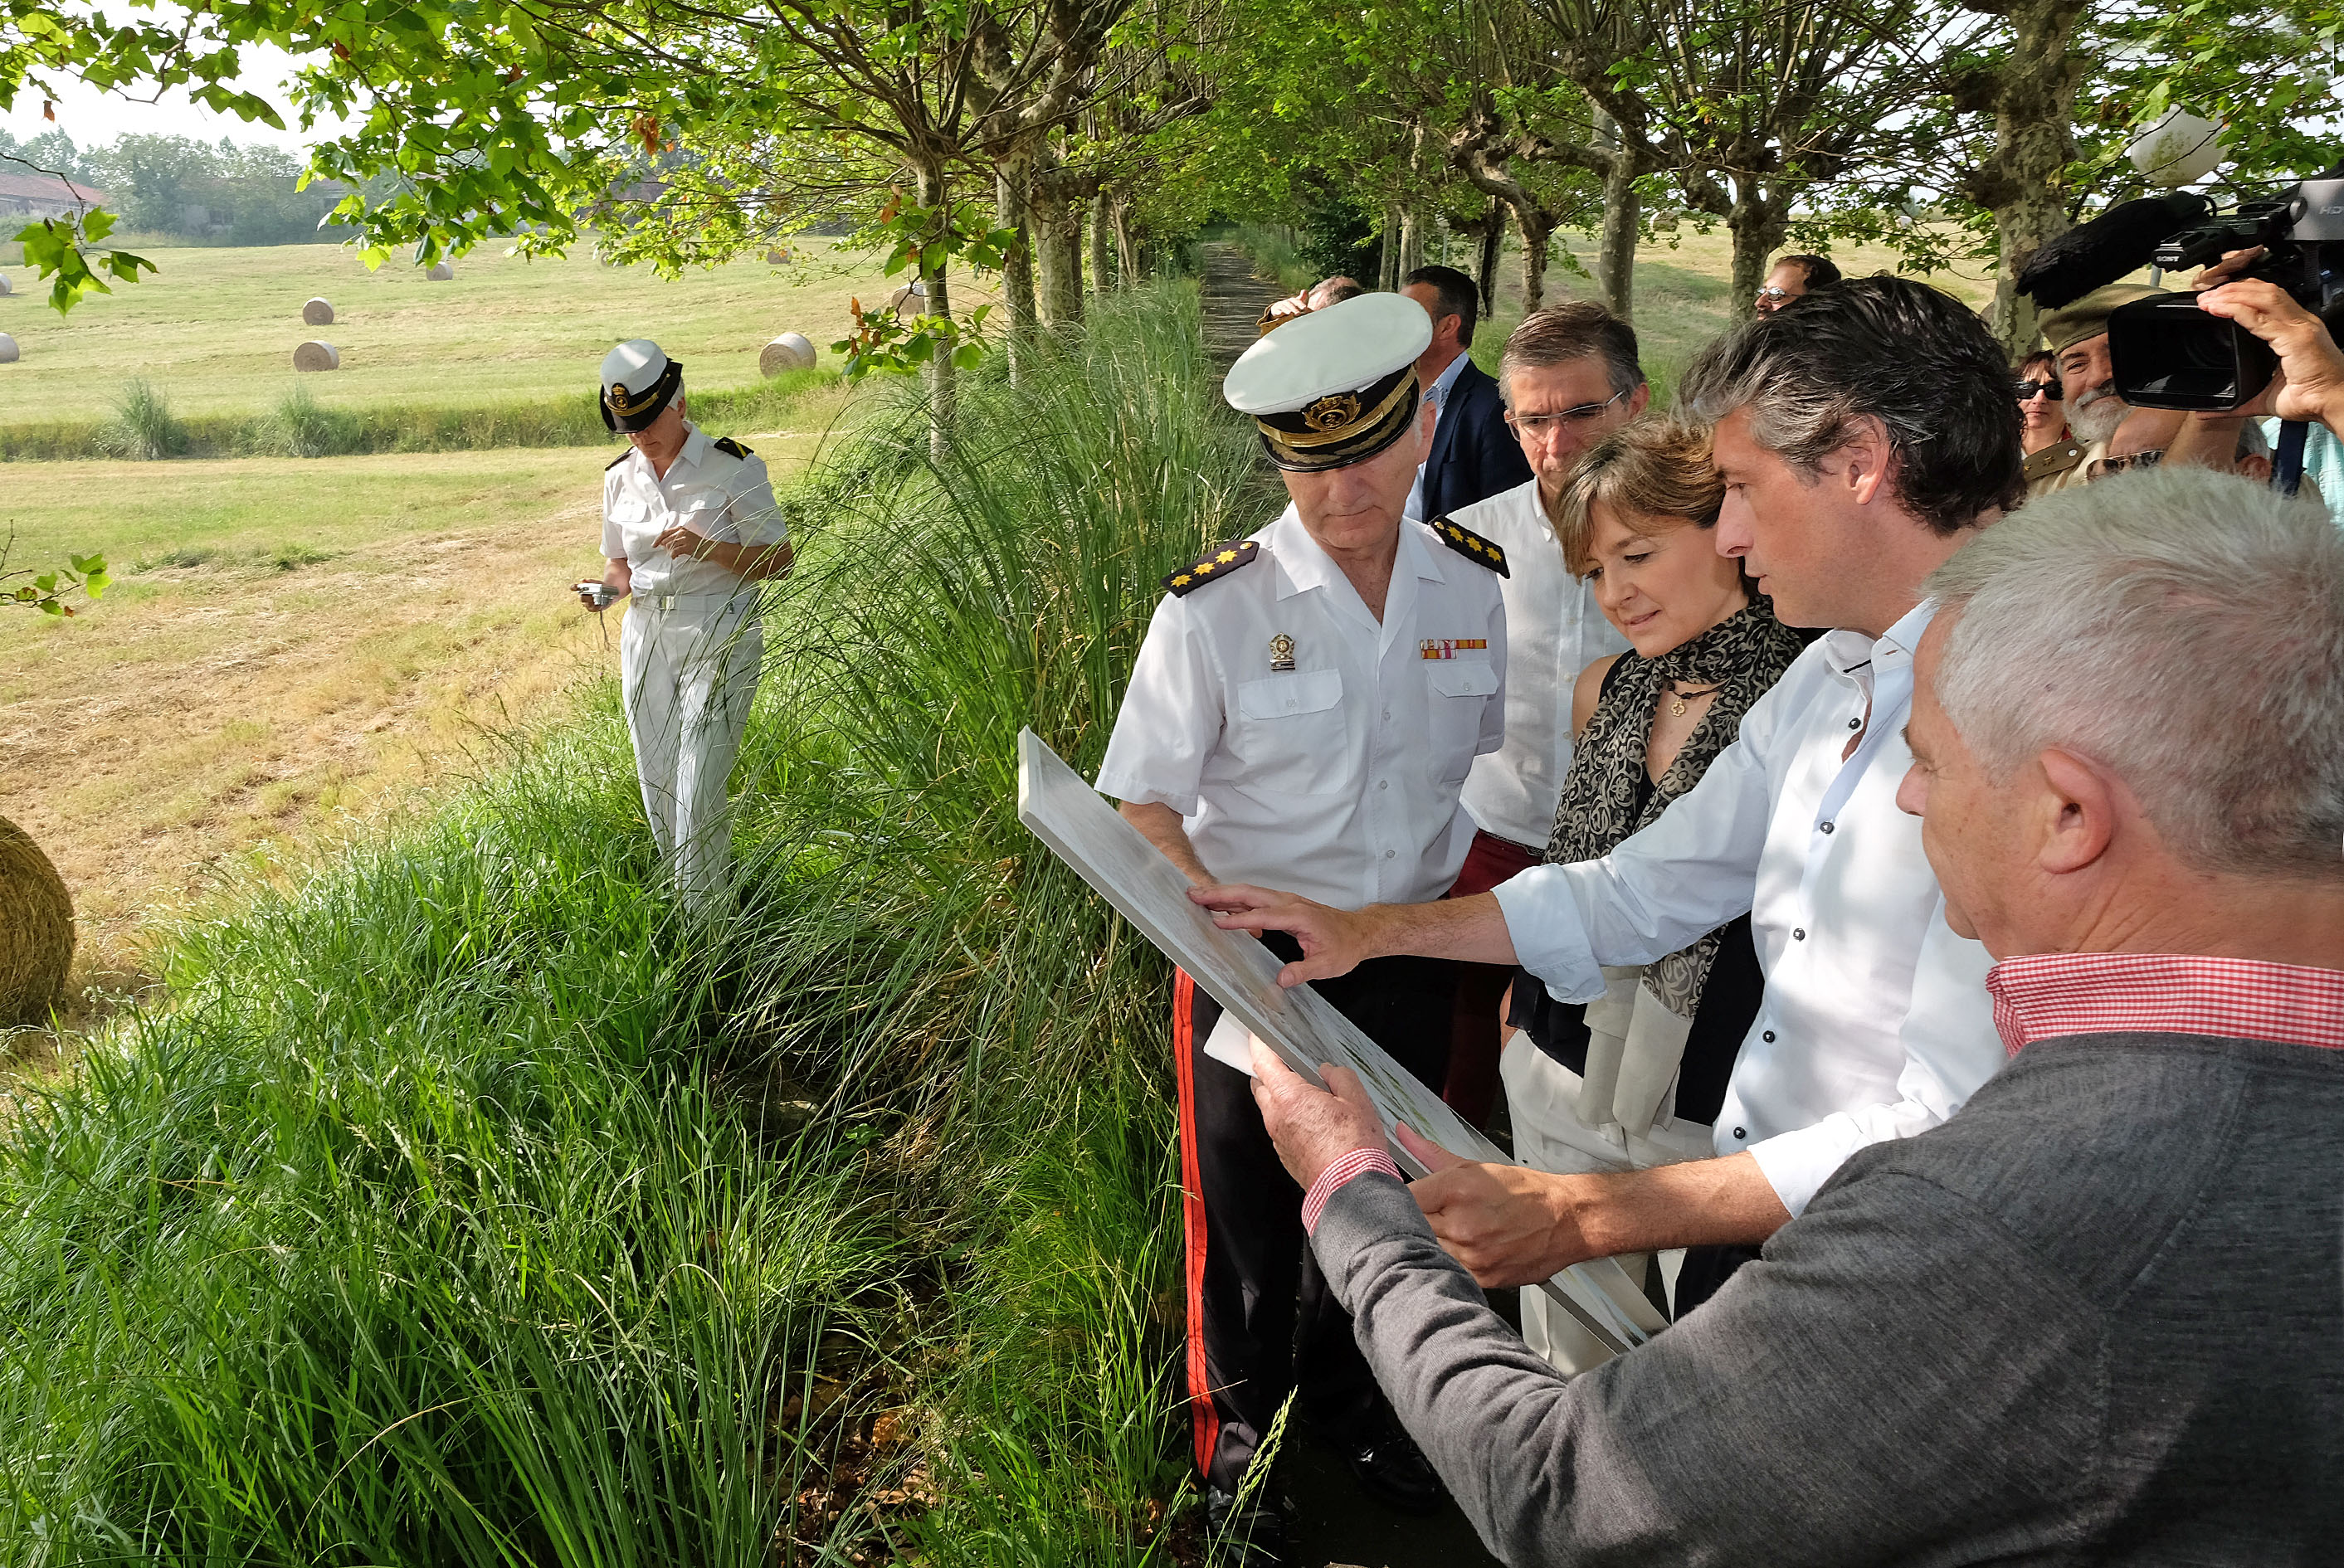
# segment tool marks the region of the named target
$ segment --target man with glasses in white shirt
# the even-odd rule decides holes
[[[1590,663],[1628,647],[1594,603],[1591,587],[1568,572],[1556,538],[1553,508],[1572,469],[1597,442],[1645,411],[1650,395],[1632,329],[1594,301],[1575,301],[1531,314],[1508,337],[1497,377],[1504,418],[1533,477],[1522,483],[1448,515],[1455,523],[1503,547],[1512,572],[1500,585],[1507,611],[1510,671],[1504,747],[1477,759],[1461,794],[1477,832],[1450,897],[1481,894],[1541,860],[1572,753],[1571,718],[1573,681]],[[1500,1003],[1513,971],[1503,964],[1460,966],[1444,1099],[1472,1125],[1488,1126],[1500,1083]]]
[[[1728,486],[1717,548],[1740,558],[1788,625],[1833,628],[1759,701],[1697,787],[1602,860],[1527,870],[1488,895],[1343,912],[1253,886],[1199,888],[1191,895],[1228,928],[1291,933],[1306,955],[1281,973],[1288,985],[1343,972],[1370,956],[1402,952],[1526,966],[1562,1000],[1591,1000],[1603,993],[1602,966],[1647,963],[1748,912],[1766,986],[1717,1118],[1715,1158],[1622,1173],[1570,1176],[1466,1163],[1420,1140],[1410,1145],[1435,1170],[1413,1188],[1440,1239],[1487,1287],[1530,1284],[1584,1258],[1690,1247],[1676,1302],[1685,1311],[1796,1213],[1853,1151],[1945,1122],[2003,1061],[1985,984],[1988,954],[1948,927],[1915,823],[1894,804],[1910,757],[1902,734],[1913,693],[1913,653],[1932,615],[1920,589],[1929,573],[2022,498],[2020,440],[2006,362],[1977,316],[1936,289],[1886,277],[1846,281],[1790,312],[1760,316],[1711,345],[1685,375],[1681,404],[1714,426],[1714,460]]]

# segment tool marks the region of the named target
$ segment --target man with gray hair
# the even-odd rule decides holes
[[[1703,1311],[1568,1384],[1525,1350],[1440,1247],[1398,1176],[1362,1167],[1385,1146],[1365,1092],[1339,1067],[1322,1093],[1256,1047],[1257,1096],[1288,1170],[1311,1191],[1314,1253],[1347,1306],[1382,1386],[1490,1546],[1510,1563],[2286,1563],[2329,1561],[2344,1529],[2344,541],[2318,506],[2203,470],[2132,474],[2044,500],[1955,556],[1928,581],[1938,609],[1917,651],[1902,806],[1915,814],[1953,924],[1998,959],[1985,984],[2010,1065],[1944,1128],[1859,1151]]]
[[[1680,401],[1713,425],[1713,457],[1727,485],[1715,546],[1742,561],[1786,625],[1832,628],[1753,705],[1697,785],[1601,860],[1532,867],[1480,896],[1340,911],[1252,886],[1193,890],[1226,928],[1292,932],[1306,954],[1280,975],[1295,985],[1390,952],[1522,965],[1561,1002],[1591,1002],[1605,994],[1604,966],[1650,963],[1747,914],[1765,988],[1715,1120],[1714,1158],[1640,1169],[1564,1175],[1465,1162],[1430,1144],[1411,1145],[1433,1172],[1414,1187],[1437,1234],[1485,1286],[1533,1285],[1586,1258],[1690,1248],[1674,1289],[1679,1314],[1696,1307],[1860,1147],[1923,1131],[1950,1117],[2002,1061],[1984,994],[1985,950],[1947,928],[1916,824],[1895,809],[1915,649],[1930,619],[1921,582],[2022,494],[2018,419],[2002,352],[1973,311],[1925,285],[1882,276],[1851,280],[1742,325],[1711,346],[1685,373]],[[1557,1348],[1560,1364],[1585,1366],[1603,1352],[1592,1342]]]

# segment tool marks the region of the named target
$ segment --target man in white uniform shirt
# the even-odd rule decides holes
[[[605,470],[602,551],[608,561],[601,593],[580,591],[589,609],[633,594],[621,636],[622,690],[646,811],[660,859],[688,905],[705,910],[725,888],[731,857],[726,788],[762,670],[759,582],[786,573],[793,555],[763,460],[728,438],[712,440],[687,419],[681,369],[652,341],[637,339],[617,345],[603,361],[601,408],[607,428],[626,433],[631,446]]]
[[[1948,1118],[2004,1059],[1984,985],[1988,955],[1948,928],[1916,825],[1894,799],[1910,760],[1902,733],[1913,693],[1913,652],[1932,612],[1918,596],[1925,578],[2023,494],[2017,416],[2001,352],[1975,314],[1935,289],[1888,277],[1852,280],[1738,327],[1702,353],[1680,388],[1682,405],[1714,426],[1714,458],[1727,488],[1717,548],[1740,558],[1787,624],[1832,627],[1744,716],[1738,739],[1661,818],[1599,861],[1531,869],[1485,896],[1347,912],[1253,886],[1197,889],[1226,927],[1294,933],[1307,956],[1281,976],[1288,984],[1336,974],[1375,954],[1413,953],[1523,965],[1568,1001],[1602,995],[1601,965],[1649,963],[1747,911],[1766,986],[1715,1125],[1715,1158],[1620,1173],[1573,1176],[1467,1164],[1423,1144],[1434,1173],[1414,1186],[1441,1242],[1487,1286],[1529,1284],[1586,1257],[1694,1247],[1678,1283],[1681,1311],[1798,1212],[1850,1153],[1868,1144],[1923,1131]]]
[[[1507,422],[1534,477],[1515,488],[1450,513],[1451,520],[1504,547],[1511,572],[1500,586],[1507,609],[1510,659],[1505,744],[1476,762],[1461,795],[1477,827],[1472,846],[1450,897],[1484,893],[1542,859],[1572,754],[1571,720],[1573,682],[1590,663],[1629,647],[1596,605],[1591,585],[1568,571],[1555,531],[1553,511],[1565,481],[1588,450],[1645,410],[1650,396],[1632,329],[1594,301],[1574,301],[1529,316],[1510,337],[1501,354],[1498,380]],[[1460,965],[1444,1098],[1472,1125],[1487,1126],[1499,1084],[1500,1002],[1513,970],[1506,965]]]
[[[1437,897],[1453,882],[1473,830],[1458,796],[1473,758],[1500,744],[1506,663],[1501,551],[1452,525],[1440,533],[1402,517],[1402,506],[1430,432],[1412,369],[1430,331],[1425,313],[1398,295],[1351,298],[1280,325],[1247,350],[1224,383],[1231,406],[1252,415],[1293,502],[1274,523],[1174,572],[1146,637],[1096,784],[1190,879],[1271,878],[1341,906]],[[1381,1401],[1343,1314],[1306,1258],[1298,1190],[1280,1167],[1249,1090],[1245,1035],[1182,975],[1174,996],[1174,1057],[1179,1090],[1188,1319],[1187,1378],[1195,1452],[1215,1526],[1239,1539],[1247,1568],[1284,1562],[1283,1526],[1265,1491],[1242,1512],[1235,1506],[1248,1467],[1290,1390],[1302,1418],[1340,1452],[1370,1494],[1410,1512],[1439,1506],[1439,1483]],[[1451,989],[1450,966],[1419,957],[1378,960],[1321,988],[1329,1000],[1429,1086],[1441,1082]]]

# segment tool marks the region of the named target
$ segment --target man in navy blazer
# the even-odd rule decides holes
[[[1533,477],[1518,441],[1505,423],[1497,381],[1472,362],[1468,354],[1476,324],[1479,298],[1476,283],[1462,272],[1442,266],[1425,266],[1408,274],[1400,292],[1424,308],[1434,322],[1433,340],[1415,367],[1418,382],[1437,410],[1433,444],[1408,503],[1407,515],[1422,520],[1438,517],[1523,484]]]

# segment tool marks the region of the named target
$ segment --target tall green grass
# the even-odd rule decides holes
[[[1167,1370],[1177,1252],[1161,962],[1015,823],[1012,738],[1030,723],[1080,765],[1095,766],[1164,563],[1264,516],[1249,441],[1211,402],[1188,292],[1160,288],[1100,304],[1079,350],[1018,390],[975,377],[950,456],[928,460],[923,410],[904,401],[793,503],[804,563],[768,610],[769,668],[743,754],[737,916],[686,921],[659,891],[613,691],[457,800],[284,892],[185,932],[169,960],[174,1001],[94,1043],[86,1069],[0,1132],[0,1560],[14,1563],[758,1564],[910,1552],[933,1563],[1151,1563],[1183,1481]]]
[[[179,456],[188,449],[191,438],[187,425],[172,412],[167,394],[141,377],[126,381],[116,398],[113,418],[98,426],[90,441],[101,453],[143,460],[158,460]]]
[[[345,409],[318,403],[307,385],[298,385],[268,411],[173,417],[165,393],[141,379],[126,383],[114,417],[106,420],[22,421],[0,429],[0,460],[63,460],[122,456],[218,458],[248,456],[328,456],[609,444],[616,439],[603,427],[591,389],[566,398],[450,407],[417,403]],[[817,368],[788,372],[746,388],[692,390],[693,419],[713,429],[745,432],[784,420],[805,393],[837,383],[835,369]]]

